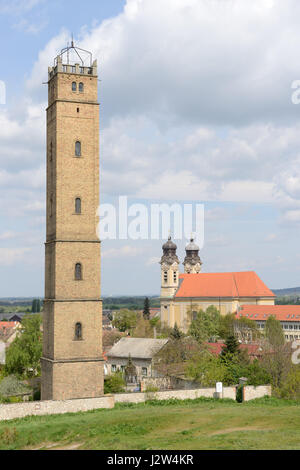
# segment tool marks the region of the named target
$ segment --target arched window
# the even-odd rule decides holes
[[[168,273],[166,270],[164,273],[164,282],[167,282],[168,278]]]
[[[81,156],[81,143],[80,141],[76,141],[75,146],[75,156]]]
[[[177,273],[175,270],[173,273],[173,279],[176,284],[177,281]]]
[[[75,329],[75,340],[82,340],[82,324],[78,322],[77,324],[76,322]]]
[[[76,198],[75,201],[75,213],[77,214],[81,214],[81,200],[80,198]]]
[[[72,91],[75,91],[75,93],[77,89],[77,85],[76,82],[72,82]]]
[[[84,90],[84,85],[81,81],[79,84],[79,92],[83,92]]]
[[[81,263],[77,263],[75,266],[75,280],[82,280],[82,267]]]

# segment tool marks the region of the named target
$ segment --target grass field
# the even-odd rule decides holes
[[[209,399],[157,402],[135,405],[118,404],[113,410],[100,410],[82,413],[27,418],[0,423],[0,449],[104,449],[108,450],[177,449],[187,450],[204,449],[247,449],[251,450],[266,449],[300,449],[300,403],[269,398],[265,398],[241,404],[228,400],[220,401]]]

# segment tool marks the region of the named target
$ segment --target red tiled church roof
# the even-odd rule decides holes
[[[275,297],[275,295],[263,282],[253,270],[249,272],[237,272],[215,273],[183,274],[179,276],[180,282],[179,287],[175,295],[176,298],[189,297],[199,298],[204,297],[229,297],[233,298],[244,297]]]
[[[237,318],[242,317],[246,317],[252,320],[266,321],[269,316],[275,316],[277,320],[282,321],[291,321],[295,322],[300,321],[300,305],[243,305],[240,311],[236,314]]]

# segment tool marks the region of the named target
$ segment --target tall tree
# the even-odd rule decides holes
[[[144,319],[149,320],[150,318],[150,306],[149,299],[150,298],[146,297],[144,303],[143,315]]]
[[[202,343],[218,336],[220,319],[220,315],[218,311],[215,307],[211,306],[206,311],[200,310],[194,316],[189,329],[189,334],[194,338],[200,343]],[[189,312],[190,314],[193,312]]]
[[[233,354],[238,354],[239,350],[239,344],[234,335],[231,335],[227,337],[227,338],[221,352],[221,357],[224,356],[226,356],[228,354],[235,355]]]
[[[175,340],[180,340],[184,335],[179,329],[177,325],[177,323],[176,322],[173,329],[172,329],[170,333],[170,337]]]
[[[280,388],[289,372],[292,366],[291,357],[291,349],[289,344],[285,342],[284,334],[280,322],[275,317],[271,316],[266,320],[265,335],[265,340],[263,343],[263,364],[265,368],[270,375],[272,380],[272,384],[276,391]]]

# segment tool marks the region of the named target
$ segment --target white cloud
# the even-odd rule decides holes
[[[144,249],[137,247],[133,247],[129,245],[125,245],[118,248],[113,248],[105,250],[102,251],[102,258],[121,258],[134,257],[142,253]]]
[[[24,247],[26,248],[0,248],[0,253],[1,265],[4,266],[11,266],[23,260],[24,260],[25,255],[31,251],[31,250],[32,249]]]
[[[5,231],[7,232],[0,233],[0,240],[9,240],[15,238],[17,235],[18,234],[12,231]]]

